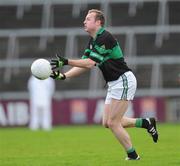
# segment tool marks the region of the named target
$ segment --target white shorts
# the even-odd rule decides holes
[[[137,81],[135,76],[134,75],[130,70],[122,75],[117,80],[108,82],[108,86],[107,95],[105,100],[105,104],[110,104],[111,100],[111,99],[124,100],[133,100],[136,91],[137,85]]]

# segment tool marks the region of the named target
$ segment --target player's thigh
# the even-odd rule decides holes
[[[127,111],[128,105],[128,100],[121,100],[113,99],[113,97],[110,104],[109,119],[114,121],[118,120],[116,121],[121,121],[122,117],[123,117],[125,112]]]

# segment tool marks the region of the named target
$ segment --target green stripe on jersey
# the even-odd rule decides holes
[[[89,49],[85,49],[84,54],[81,58],[82,59],[87,59],[89,57],[85,54],[87,53],[90,53],[92,51]]]
[[[85,55],[84,55],[80,58],[82,59],[86,59],[89,58]]]
[[[101,63],[103,61],[104,57],[99,54],[95,53],[96,52],[91,51],[90,56],[91,57],[96,59],[100,61]]]
[[[90,54],[91,50],[89,49],[85,49],[84,53],[85,51],[85,53],[89,52]]]
[[[106,49],[102,46],[94,45],[96,46],[94,46],[97,51],[101,54],[105,54],[110,53],[113,51],[110,49]]]

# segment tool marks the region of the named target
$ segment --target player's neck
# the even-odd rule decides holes
[[[93,36],[93,40],[94,38],[95,40],[97,33],[101,27],[97,27],[95,30],[89,33],[92,38]]]

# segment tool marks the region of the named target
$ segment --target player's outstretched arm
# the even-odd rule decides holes
[[[93,67],[94,65],[95,67],[96,62],[88,58],[86,59],[82,59],[76,60],[68,59],[68,65],[75,67],[77,67],[89,69]]]
[[[65,78],[68,78],[75,77],[79,75],[88,70],[89,69],[77,67],[74,67],[72,68],[68,71],[63,74],[67,77]]]
[[[52,70],[55,70],[65,65],[69,65],[74,67],[87,68],[91,68],[97,63],[91,59],[87,58],[88,59],[81,59],[75,60],[71,59],[67,59],[57,54],[56,55],[56,59],[52,59],[51,62]]]
[[[88,70],[89,69],[84,68],[74,67],[72,68],[68,71],[65,73],[60,73],[60,71],[53,71],[50,77],[56,80],[65,80],[67,78],[75,77]]]
[[[58,79],[61,80],[66,80],[64,79],[69,78],[77,76],[89,69],[93,67],[94,65],[95,67],[96,62],[88,58],[86,59],[79,59],[77,60],[67,59],[58,55],[57,53],[56,55],[56,59],[52,59],[51,62],[52,71],[53,71],[51,75],[52,78],[58,80]],[[65,73],[60,73],[59,70],[60,66],[61,67],[65,65],[69,65],[73,67],[73,68],[68,71]]]

